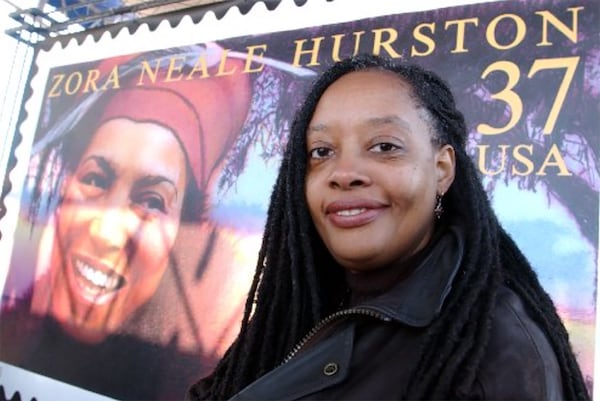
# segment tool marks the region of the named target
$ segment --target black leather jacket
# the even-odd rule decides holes
[[[411,370],[419,355],[419,345],[425,328],[434,320],[451,288],[453,279],[458,270],[463,252],[463,237],[457,229],[450,229],[448,234],[442,236],[416,270],[389,291],[365,303],[337,313],[321,322],[289,360],[248,386],[235,396],[231,400],[273,400],[324,399],[387,400],[403,398]],[[517,295],[506,287],[502,287],[498,294],[490,341],[484,360],[477,374],[474,392],[468,395],[468,399],[505,400],[562,400],[562,389],[560,371],[554,352],[544,334],[529,317]]]

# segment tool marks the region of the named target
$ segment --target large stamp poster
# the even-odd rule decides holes
[[[14,163],[5,180],[5,214],[0,221],[0,287],[2,295],[0,318],[0,394],[9,399],[17,390],[23,399],[43,400],[70,397],[81,399],[181,399],[188,384],[210,371],[235,336],[253,273],[271,189],[294,112],[311,80],[332,62],[357,53],[374,53],[418,63],[436,71],[449,82],[470,127],[469,150],[478,167],[500,219],[527,255],[565,322],[590,390],[594,383],[599,201],[600,178],[598,169],[600,72],[599,3],[593,0],[495,2],[408,12],[395,2],[359,12],[339,2],[308,2],[303,8],[285,1],[273,12],[258,4],[245,16],[232,9],[220,22],[210,14],[197,23],[187,16],[177,23],[92,37],[39,50],[22,121],[12,151]]]

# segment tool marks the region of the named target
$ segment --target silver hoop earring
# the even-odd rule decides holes
[[[434,208],[434,212],[435,218],[439,220],[441,217],[444,211],[442,204],[442,199],[444,194],[440,194],[436,194],[436,204]]]

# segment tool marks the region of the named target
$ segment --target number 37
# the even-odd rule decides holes
[[[491,73],[497,71],[504,72],[508,78],[506,85],[503,89],[491,95],[492,99],[504,101],[508,106],[510,110],[510,118],[506,125],[499,127],[494,127],[488,124],[482,123],[477,126],[477,130],[482,134],[489,135],[496,135],[506,132],[515,126],[521,118],[523,110],[523,104],[521,98],[513,89],[519,81],[520,75],[519,67],[515,63],[508,61],[499,61],[489,65],[481,75],[484,80]],[[564,68],[565,70],[562,81],[559,86],[547,119],[543,129],[543,134],[550,134],[553,130],[559,113],[563,105],[567,92],[575,73],[579,61],[579,57],[567,57],[563,58],[558,58],[538,59],[534,61],[527,76],[529,78],[533,77],[537,72],[543,70]]]

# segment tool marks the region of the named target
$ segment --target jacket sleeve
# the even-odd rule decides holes
[[[476,380],[476,392],[481,392],[473,395],[478,399],[493,400],[564,400],[560,368],[554,351],[546,336],[533,320],[529,317],[519,297],[509,289],[502,287],[499,292],[495,314],[491,329],[489,344]]]

